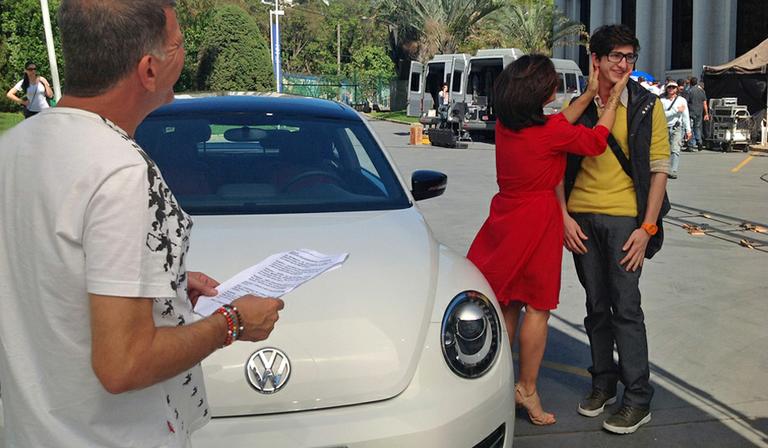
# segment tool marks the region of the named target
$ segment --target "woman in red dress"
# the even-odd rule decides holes
[[[556,194],[556,187],[563,181],[567,152],[596,157],[606,149],[609,131],[613,124],[619,97],[627,78],[616,85],[595,129],[573,124],[596,94],[598,71],[591,69],[588,90],[557,115],[547,116],[543,115],[543,106],[554,99],[559,80],[553,64],[545,55],[525,55],[507,66],[499,76],[494,86],[497,119],[496,130],[496,162],[499,191],[492,199],[489,216],[474,240],[467,256],[485,275],[501,304],[510,341],[513,346],[521,309],[526,309],[520,330],[519,382],[515,386],[517,404],[525,407],[532,423],[542,426],[555,423],[554,415],[543,410],[535,387],[546,343],[548,314],[558,305],[563,242],[563,216]]]

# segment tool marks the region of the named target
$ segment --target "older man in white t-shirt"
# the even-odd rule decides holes
[[[235,339],[253,341],[264,340],[274,328],[282,300],[243,296],[206,319],[194,320],[190,310],[200,295],[215,295],[217,282],[201,273],[187,272],[184,264],[192,222],[166,186],[156,166],[131,137],[148,112],[173,99],[173,88],[184,61],[183,38],[170,0],[134,0],[130,2],[94,2],[83,0],[62,0],[58,13],[67,73],[67,93],[55,108],[46,110],[0,136],[0,345],[0,380],[2,384],[5,447],[188,447],[191,433],[211,418],[199,361]]]

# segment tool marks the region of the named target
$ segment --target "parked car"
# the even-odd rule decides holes
[[[329,254],[350,253],[342,268],[326,273],[288,294],[281,318],[269,339],[258,344],[239,342],[216,353],[203,362],[212,421],[193,437],[195,447],[247,446],[294,447],[510,447],[512,442],[514,411],[512,358],[499,307],[483,275],[466,259],[436,241],[414,201],[441,195],[446,187],[446,175],[431,171],[414,171],[409,189],[365,119],[346,105],[329,101],[283,96],[214,96],[176,100],[152,113],[137,130],[136,140],[159,166],[165,180],[184,209],[193,216],[194,225],[187,267],[206,273],[222,281],[274,253],[306,248]]]

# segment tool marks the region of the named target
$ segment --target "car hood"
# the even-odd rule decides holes
[[[195,216],[188,266],[189,270],[202,271],[222,281],[274,253],[305,248],[328,254],[349,253],[349,258],[340,268],[323,274],[284,296],[285,306],[273,332],[267,340],[258,343],[238,342],[213,354],[203,363],[209,400],[214,416],[249,415],[297,411],[349,405],[392,398],[404,390],[414,373],[433,308],[439,249],[428,227],[415,207],[403,210],[322,214],[240,216]],[[258,392],[246,381],[246,363],[252,354],[261,348],[275,348],[285,353],[290,362],[290,375],[284,387],[271,395]]]

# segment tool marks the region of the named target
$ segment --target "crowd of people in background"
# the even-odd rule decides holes
[[[705,125],[710,119],[706,93],[703,84],[695,77],[683,78],[676,80],[668,76],[663,83],[653,80],[649,80],[643,76],[639,76],[636,81],[647,90],[660,98],[665,107],[665,113],[669,128],[669,140],[671,155],[670,179],[677,179],[680,153],[685,151],[698,152],[704,149]]]

